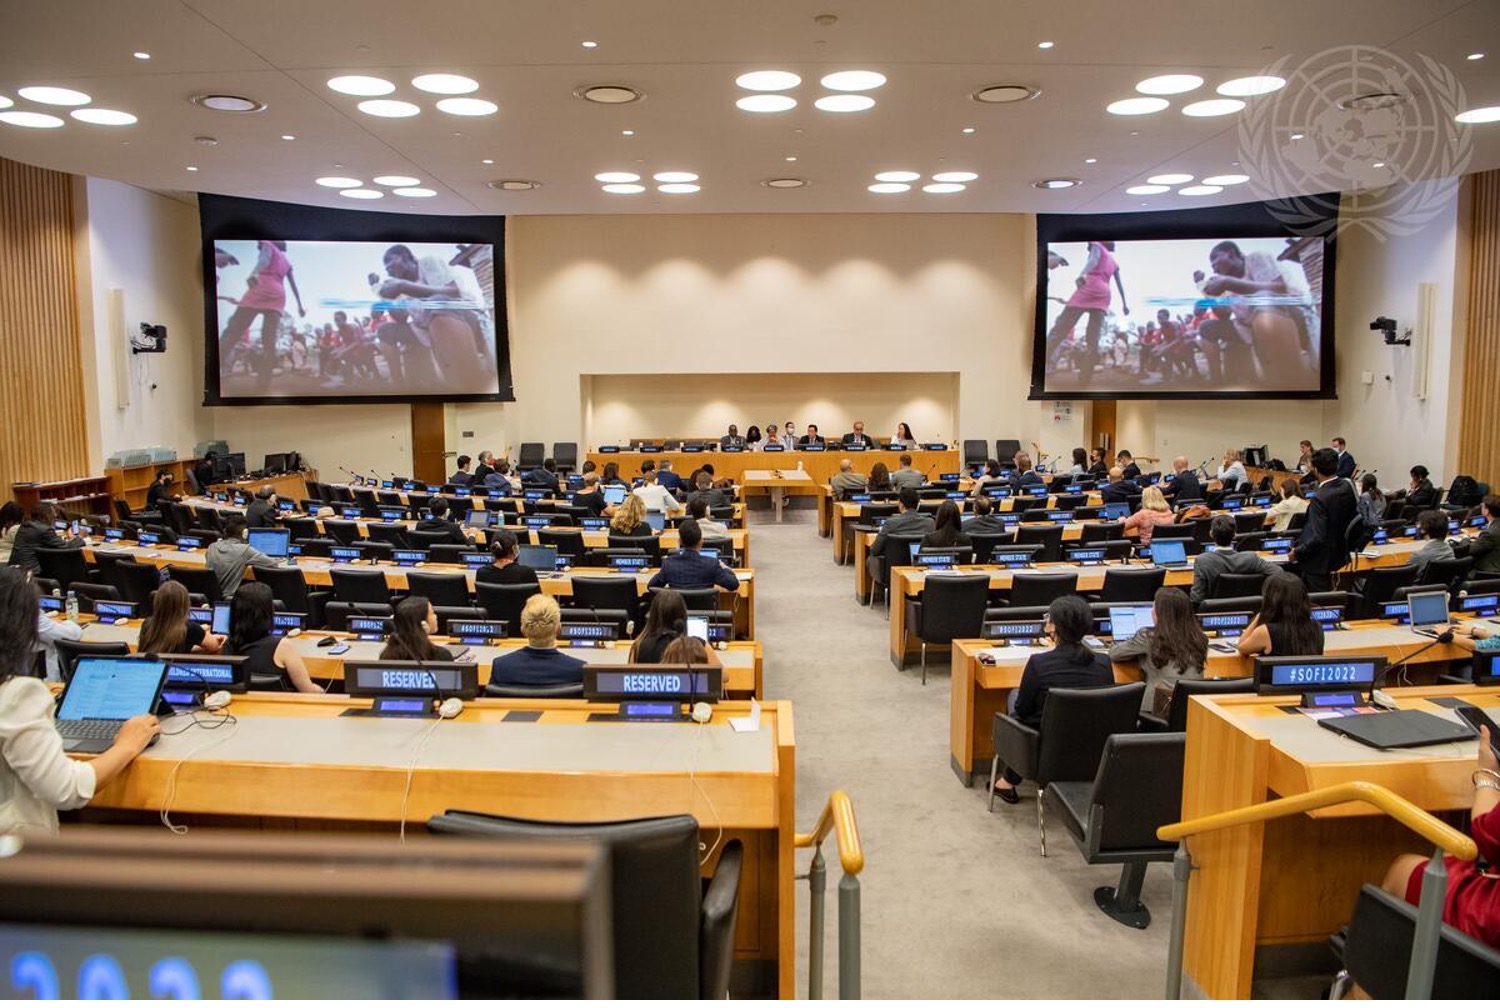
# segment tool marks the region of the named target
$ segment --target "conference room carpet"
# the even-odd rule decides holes
[[[852,796],[868,861],[862,877],[864,998],[1159,998],[1163,995],[1171,893],[1170,864],[1151,865],[1142,896],[1155,918],[1146,932],[1119,925],[1096,910],[1092,890],[1118,880],[1118,868],[1085,866],[1071,838],[1059,827],[1049,828],[1049,857],[1040,858],[1032,788],[1023,784],[1023,802],[988,813],[983,788],[963,789],[948,766],[949,671],[946,654],[929,656],[929,682],[923,687],[916,661],[900,673],[888,662],[888,625],[883,608],[864,609],[853,599],[853,568],[833,565],[829,541],[818,536],[813,512],[792,510],[780,526],[761,511],[750,514],[757,585],[757,634],[764,643],[766,697],[793,701],[797,743],[798,829],[810,829],[830,792],[841,787]],[[832,836],[825,844],[828,873],[825,996],[837,995],[837,884],[841,874]],[[807,888],[798,882],[798,996],[806,996]],[[799,874],[811,855],[800,852]]]

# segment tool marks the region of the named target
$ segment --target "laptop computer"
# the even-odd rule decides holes
[[[1184,568],[1188,566],[1185,541],[1176,539],[1154,539],[1150,545],[1151,553],[1151,559],[1154,565],[1166,568]]]
[[[1477,737],[1477,731],[1464,722],[1450,720],[1425,711],[1409,710],[1398,710],[1325,719],[1317,722],[1323,727],[1370,747],[1383,750],[1415,747],[1470,740]]]
[[[1130,509],[1128,504],[1124,503],[1110,503],[1104,505],[1102,511],[1102,517],[1108,521],[1120,521],[1129,517]]]
[[[556,571],[558,552],[557,546],[528,545],[519,546],[517,561],[524,566],[529,567],[541,575],[549,575]]]
[[[646,522],[653,532],[660,533],[666,528],[666,515],[660,512],[648,512],[646,515]]]
[[[630,491],[627,487],[619,484],[610,484],[603,487],[601,491],[605,505],[614,506],[622,504]]]
[[[60,700],[56,714],[56,726],[66,752],[101,753],[110,748],[121,726],[130,718],[150,713],[156,708],[166,676],[166,663],[162,661],[123,657],[84,657],[79,660]]]
[[[1154,626],[1154,608],[1148,604],[1140,606],[1109,606],[1108,611],[1111,628],[1111,636],[1117,640],[1123,640],[1133,636],[1140,630]]]
[[[291,533],[289,529],[259,528],[249,530],[247,534],[248,545],[269,557],[283,561],[287,558]]]
[[[1427,592],[1411,592],[1407,597],[1411,623],[1418,633],[1428,636],[1436,637],[1438,633],[1433,627],[1447,624],[1449,620],[1448,595],[1446,589]]]

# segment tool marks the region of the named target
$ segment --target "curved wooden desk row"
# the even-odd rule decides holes
[[[623,478],[638,474],[642,463],[650,459],[658,465],[664,460],[670,460],[675,471],[685,478],[694,470],[706,463],[713,465],[715,478],[731,478],[740,484],[749,470],[797,470],[799,464],[812,480],[811,488],[805,491],[793,490],[788,492],[820,493],[826,487],[828,479],[839,471],[839,462],[845,458],[849,458],[857,472],[866,473],[879,461],[893,471],[900,467],[900,451],[872,450],[850,453],[839,444],[830,444],[826,451],[742,452],[654,452],[624,451],[616,453],[591,452],[586,457],[601,468],[609,462],[616,462]],[[910,452],[913,468],[932,476],[962,471],[960,452],[950,449],[942,451],[914,450]]]
[[[192,726],[187,715],[166,719],[163,736],[74,818],[149,823],[155,830],[167,801],[174,824],[276,829],[360,829],[387,833],[394,843],[403,812],[409,828],[419,829],[430,816],[452,809],[543,819],[599,821],[688,813],[699,819],[706,851],[735,838],[745,842],[745,860],[736,935],[737,963],[765,980],[760,996],[794,995],[795,747],[791,704],[764,703],[760,731],[737,733],[726,720],[747,714],[748,703],[731,701],[717,705],[711,723],[648,724],[588,721],[591,713],[613,714],[615,705],[568,701],[472,700],[454,721],[339,716],[347,709],[369,707],[369,699],[256,694],[236,697],[227,710],[236,723],[212,730]],[[514,712],[540,712],[539,720],[518,720]]]
[[[987,774],[992,753],[991,729],[994,714],[1005,710],[1011,693],[1018,685],[1028,657],[1046,648],[1019,646],[994,647],[996,642],[977,640],[954,641],[951,660],[952,674],[950,702],[950,765],[961,782],[969,787],[975,774]],[[1349,622],[1349,630],[1329,632],[1325,639],[1325,655],[1383,655],[1391,663],[1411,659],[1409,667],[1428,666],[1427,677],[1437,674],[1431,666],[1469,657],[1467,652],[1452,644],[1435,644],[1432,638],[1417,634],[1412,628],[1374,620]],[[1253,661],[1248,657],[1209,651],[1206,672],[1209,678],[1231,678],[1252,675]],[[1118,682],[1140,682],[1139,668],[1132,663],[1113,667]],[[994,665],[981,663],[981,653],[995,657]]]
[[[300,557],[296,565],[310,587],[332,586],[332,570],[334,566],[357,571],[378,570],[384,574],[387,588],[394,591],[407,591],[407,573],[413,571],[427,573],[464,574],[472,593],[475,582],[474,572],[462,566],[429,563],[413,568],[365,562],[335,564],[331,561]],[[92,561],[95,548],[112,553],[129,554],[137,561],[160,567],[174,565],[206,567],[206,555],[204,550],[177,551],[166,547],[112,546],[84,547],[85,558]],[[734,595],[738,601],[725,599],[720,608],[734,610],[737,636],[742,639],[754,639],[754,572],[748,568],[734,571],[740,582],[737,592],[720,591],[720,597]],[[575,576],[611,577],[630,576],[605,568],[588,568],[578,567],[551,577],[543,577],[539,583],[544,594],[569,598],[572,594],[571,579]],[[634,574],[640,595],[648,594],[647,584],[655,571],[648,570]],[[255,567],[247,567],[246,577],[253,580]]]
[[[191,507],[211,507],[217,510],[238,513],[243,513],[244,509],[241,505],[231,502],[224,502],[202,497],[185,497],[181,503]],[[471,510],[484,509],[486,501],[492,499],[485,495],[473,495],[469,498]],[[522,498],[504,498],[514,501],[517,505],[520,513],[528,513],[534,510],[533,503]],[[378,491],[376,492],[395,493],[400,499],[403,507],[410,505],[409,495],[404,491],[393,491]],[[735,509],[734,518],[743,520],[744,515],[744,506],[742,502],[736,501],[733,505]],[[568,500],[568,495],[562,495],[549,503],[566,504]],[[322,505],[328,507],[355,506],[343,501],[341,505]],[[297,495],[297,500],[308,499]]]
[[[858,520],[862,502],[834,501],[831,489],[825,488],[826,493],[819,503],[819,533],[832,538],[835,563],[844,563],[849,537],[848,526]],[[1016,509],[1016,497],[1006,497],[992,502],[996,512],[1009,513]],[[1086,507],[1102,507],[1102,499],[1098,491],[1088,491]],[[957,502],[966,514],[973,513],[969,497]],[[959,492],[968,493],[972,486],[972,479],[961,479]],[[1047,507],[1053,507],[1059,495],[1053,494],[1047,497]],[[896,504],[893,500],[875,503]],[[924,502],[930,503],[936,498],[925,498]]]

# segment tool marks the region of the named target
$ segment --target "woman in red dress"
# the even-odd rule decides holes
[[[1075,282],[1076,287],[1050,331],[1047,342],[1047,359],[1049,370],[1055,363],[1058,349],[1072,333],[1080,317],[1087,313],[1085,350],[1074,358],[1079,361],[1080,385],[1086,385],[1092,376],[1098,356],[1099,341],[1105,316],[1111,305],[1110,283],[1112,279],[1121,295],[1123,315],[1130,315],[1118,265],[1113,254],[1115,246],[1114,241],[1088,242],[1088,258]]]
[[[259,259],[248,279],[247,290],[238,301],[233,302],[236,306],[221,335],[220,350],[221,369],[230,357],[230,352],[245,336],[256,315],[262,318],[259,369],[262,384],[269,384],[277,359],[277,343],[280,321],[286,307],[285,283],[289,283],[296,300],[300,318],[306,316],[289,259],[286,254],[286,241],[258,241]]]

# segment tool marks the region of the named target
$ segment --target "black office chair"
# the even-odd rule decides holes
[[[1418,908],[1372,884],[1362,886],[1346,936],[1339,942],[1343,969],[1338,975],[1328,998],[1340,1000],[1355,983],[1373,1000],[1405,999]],[[1440,928],[1431,999],[1436,1000],[1493,1000],[1500,988],[1500,952],[1444,922]]]
[[[1069,594],[1076,594],[1078,575],[1075,571],[1045,572],[1018,571],[1013,575],[1011,587],[1005,597],[1009,607],[1023,607],[1046,606],[1056,599]]]
[[[469,607],[471,603],[466,575],[455,573],[436,573],[407,571],[408,594],[426,597],[434,607]]]
[[[368,539],[372,541],[383,542],[390,544],[396,548],[405,548],[407,544],[407,529],[398,523],[371,522],[366,525]]]
[[[337,541],[340,545],[347,546],[355,545],[361,538],[357,522],[350,520],[324,518],[322,522],[325,535]]]
[[[321,534],[318,528],[318,520],[311,518],[304,518],[291,517],[283,519],[283,525],[290,531],[292,540],[321,538]]]
[[[314,558],[330,558],[332,554],[332,549],[339,545],[335,539],[318,537],[310,539],[294,539],[292,543],[300,548],[302,556]]]
[[[1243,693],[1254,693],[1256,689],[1254,677],[1237,677],[1224,679],[1178,679],[1174,684],[1167,717],[1163,719],[1153,714],[1142,713],[1139,718],[1141,729],[1148,731],[1171,732],[1185,732],[1192,696]]]
[[[1234,518],[1237,533],[1249,533],[1263,531],[1266,526],[1264,512],[1251,512],[1249,513],[1235,513]]]
[[[698,821],[687,815],[602,823],[569,823],[528,820],[452,810],[428,820],[429,833],[500,837],[535,842],[589,840],[600,844],[609,851],[615,997],[622,999],[723,999],[728,996],[743,853],[740,840],[727,841],[706,884],[701,877]]]
[[[138,611],[142,617],[149,615],[151,598],[160,582],[160,576],[155,566],[128,559],[121,559],[115,562],[115,569],[120,580],[119,587],[126,600],[136,603],[140,607]]]
[[[341,632],[348,630],[348,619],[353,616],[374,617],[391,617],[395,611],[391,603],[328,601],[324,608],[324,620],[329,630]]]
[[[334,595],[337,601],[347,603],[389,604],[391,600],[391,592],[387,586],[384,572],[377,570],[360,570],[343,567],[334,567],[330,571]]]
[[[523,442],[520,446],[517,467],[523,472],[533,470],[541,467],[545,458],[545,444],[540,442]]]
[[[1450,560],[1434,560],[1429,562],[1423,576],[1423,580],[1429,583],[1442,585],[1451,589],[1467,580],[1472,573],[1475,561],[1473,557],[1465,556]]]
[[[1080,544],[1088,544],[1125,538],[1125,529],[1123,521],[1113,522],[1088,523],[1081,525]]]
[[[921,598],[907,599],[907,624],[921,641],[921,662],[922,684],[927,680],[927,651],[929,643],[951,645],[952,640],[978,638],[981,634],[988,600],[989,574],[977,574],[928,576]],[[901,665],[904,669],[903,653]]]
[[[1216,599],[1223,598],[1236,598],[1260,594],[1267,575],[1259,573],[1223,573],[1216,579],[1208,597]]]
[[[1088,864],[1122,864],[1122,871],[1118,886],[1095,888],[1093,895],[1096,904],[1109,918],[1142,930],[1150,925],[1150,911],[1139,899],[1147,864],[1172,860],[1177,844],[1157,839],[1156,829],[1180,820],[1185,756],[1185,733],[1114,734],[1107,739],[1094,779],[1081,781],[1056,781],[1046,788],[1045,801],[1072,836]]]
[[[1112,567],[1106,569],[1102,585],[1098,593],[1085,593],[1085,597],[1104,603],[1152,602],[1156,592],[1165,583],[1166,569],[1157,567],[1142,567],[1136,568]]]
[[[393,563],[395,547],[392,543],[365,539],[356,543],[361,555],[361,559],[376,563]]]
[[[1068,494],[1064,493],[1057,496],[1054,502],[1054,509],[1072,511],[1086,505],[1088,498],[1086,493]]]
[[[610,568],[612,558],[625,557],[638,557],[644,560],[648,558],[644,549],[632,549],[590,548],[584,555],[583,566],[590,568]]]
[[[456,545],[449,543],[438,543],[427,547],[428,563],[461,565],[465,564],[464,555],[469,554],[488,551],[474,546]],[[521,542],[526,544],[529,540],[522,538]]]
[[[909,566],[911,562],[911,546],[920,544],[923,533],[887,535],[881,556],[867,558],[867,567],[871,582],[869,604],[872,608],[878,595],[883,595],[890,582],[890,571],[893,566]]]
[[[560,556],[566,557],[571,566],[579,566],[587,549],[582,531],[563,530],[552,528],[544,528],[536,531],[539,545],[556,547]]]
[[[217,576],[210,570],[205,567],[191,567],[183,565],[168,565],[165,569],[169,572],[170,578],[184,585],[189,593],[202,596],[210,602],[223,600]]]
[[[147,524],[142,527],[143,531],[153,533],[157,535],[161,543],[175,545],[178,541],[178,536],[175,530],[164,525],[152,524]]]
[[[439,531],[427,531],[411,530],[407,535],[411,548],[415,549],[433,551],[439,546],[450,545],[460,552],[473,552],[474,548],[452,543],[449,532]]]
[[[1238,613],[1242,612],[1259,613],[1262,603],[1262,596],[1258,594],[1253,596],[1246,596],[1227,598],[1214,598],[1206,599],[1198,605],[1197,611],[1199,614],[1222,613]]]
[[[289,566],[255,566],[247,571],[248,576],[270,588],[274,600],[282,602],[288,611],[308,614],[311,627],[323,627],[325,618],[325,606],[333,597],[333,593],[325,590],[310,590],[300,568]]]
[[[1253,532],[1249,533],[1237,533],[1234,542],[1234,549],[1239,552],[1255,552],[1263,550],[1266,537],[1272,533],[1262,532]]]
[[[35,547],[35,554],[40,565],[41,575],[57,582],[65,593],[73,581],[93,582],[97,580],[98,575],[97,571],[90,571],[83,557],[82,550],[77,548],[55,548]]]
[[[570,608],[589,610],[619,610],[624,611],[630,624],[639,624],[641,617],[641,604],[637,578],[630,576],[576,576],[571,581],[572,593]]]
[[[1188,541],[1193,541],[1198,539],[1196,526],[1192,523],[1173,523],[1154,526],[1151,530],[1151,536],[1153,540],[1160,539],[1178,539]]]
[[[223,531],[223,524],[220,510],[216,507],[204,506],[193,506],[197,526],[216,529],[221,532]]]
[[[486,611],[481,607],[471,605],[459,606],[448,606],[434,605],[433,610],[438,622],[439,634],[449,634],[449,625],[455,621],[488,621],[489,617]]]
[[[629,536],[616,534],[612,532],[607,535],[607,546],[611,549],[639,549],[644,551],[647,556],[651,558],[650,566],[659,568],[662,555],[662,548],[658,537],[654,535],[648,536]]]
[[[504,621],[509,628],[519,628],[520,614],[527,600],[533,595],[540,593],[539,585],[529,583],[515,584],[500,584],[481,582],[476,582],[476,595],[480,606],[487,612],[490,619]]]
[[[1309,600],[1313,608],[1336,606],[1342,607],[1347,615],[1352,613],[1357,605],[1357,596],[1350,592],[1345,591],[1309,592]]]
[[[1042,545],[1042,549],[1034,558],[1036,562],[1055,562],[1063,559],[1062,548],[1062,538],[1065,526],[1059,524],[1029,525],[1023,523],[1017,527],[1016,545]]]
[[[988,459],[988,450],[987,441],[980,439],[976,440],[964,439],[963,444],[963,465],[966,469],[985,464]]]
[[[1121,538],[1106,540],[1101,543],[1090,544],[1096,546],[1102,545],[1106,550],[1106,560],[1129,560],[1135,551],[1137,545],[1134,540]]]
[[[982,565],[989,563],[995,550],[1003,546],[1014,545],[1016,536],[1014,532],[968,532],[973,550],[973,563]]]
[[[996,453],[994,457],[1004,465],[1009,466],[1014,458],[1021,448],[1021,441],[1017,439],[995,439]]]
[[[1380,614],[1382,603],[1392,600],[1396,588],[1415,583],[1417,568],[1415,564],[1408,563],[1400,566],[1378,567],[1367,571],[1362,579],[1356,579],[1354,590],[1360,599],[1360,618],[1377,618]]]
[[[61,639],[55,642],[59,660],[59,670],[64,682],[70,682],[78,661],[81,657],[110,657],[127,656],[131,653],[128,644],[124,642],[87,642]]]
[[[686,607],[689,611],[701,612],[706,611],[719,611],[721,602],[724,601],[724,594],[716,587],[704,588],[680,588],[676,589],[683,599]],[[652,593],[661,589],[651,589]]]
[[[557,699],[580,698],[583,694],[583,683],[569,683],[538,685],[504,684],[491,682],[484,687],[484,694],[490,697],[536,699]]]
[[[561,473],[570,473],[578,470],[578,445],[574,442],[556,442],[553,446],[553,456],[557,469]]]
[[[222,538],[221,534],[214,530],[206,529],[195,527],[190,527],[181,534],[185,537],[193,537],[199,539],[201,546],[205,549]]]
[[[77,595],[86,611],[95,611],[92,603],[99,601],[123,601],[123,596],[119,589],[112,584],[92,583],[80,581],[74,581],[69,588]]]
[[[94,549],[94,563],[98,572],[94,579],[95,583],[109,584],[121,590],[123,598],[124,588],[116,565],[122,560],[133,561],[132,555],[128,554],[111,552],[99,549]]]
[[[1042,856],[1046,856],[1045,815],[1045,790],[1052,781],[1089,781],[1095,777],[1108,736],[1134,732],[1145,687],[1144,682],[1092,688],[1049,690],[1040,732],[1003,712],[995,713],[991,734],[995,752],[991,769],[989,807],[993,810],[995,785],[1002,764],[1038,786],[1037,814]]]

